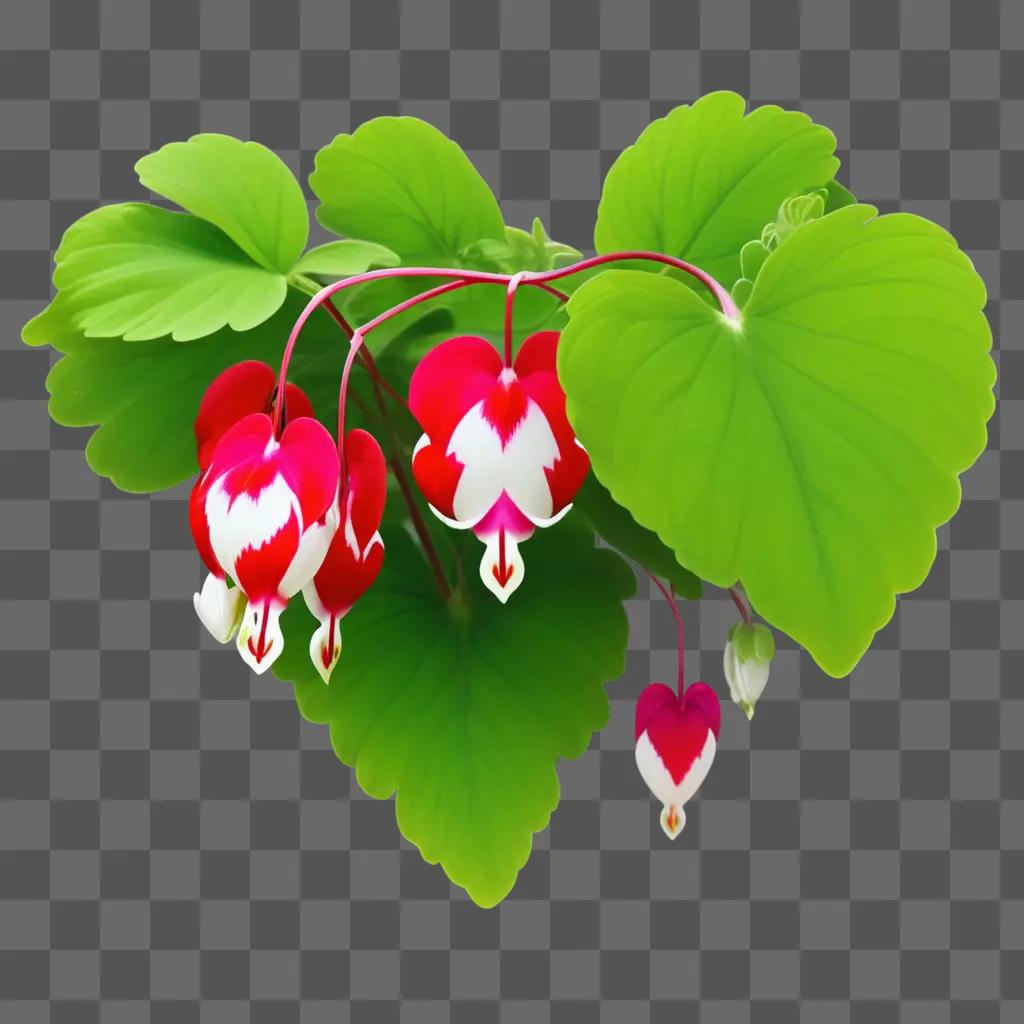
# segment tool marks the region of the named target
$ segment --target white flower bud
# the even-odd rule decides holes
[[[724,653],[724,671],[732,700],[742,709],[750,720],[753,716],[756,704],[763,692],[769,677],[771,660],[774,654],[774,640],[769,629],[761,624],[738,624],[730,630]]]
[[[210,573],[205,579],[201,592],[194,594],[194,607],[198,618],[218,643],[225,644],[231,640],[241,621],[246,604],[246,596],[240,588],[228,586],[226,579]]]

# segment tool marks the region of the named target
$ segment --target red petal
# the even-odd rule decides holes
[[[218,561],[210,543],[209,526],[205,511],[205,485],[210,482],[208,477],[204,475],[197,480],[191,492],[189,504],[189,522],[198,553],[209,571],[218,578],[222,578],[226,575]]]
[[[454,517],[453,500],[464,467],[452,456],[445,456],[443,447],[430,443],[418,450],[413,457],[412,468],[417,484],[427,501],[442,514],[450,519]]]
[[[383,515],[386,500],[387,470],[385,459],[379,444],[371,434],[361,429],[355,429],[348,432],[345,439],[345,462],[349,490],[352,496],[351,514],[353,527],[360,550],[364,549],[378,529]]]
[[[339,480],[339,457],[332,437],[323,425],[308,416],[290,421],[281,437],[281,446],[274,461],[298,499],[305,528],[322,519],[336,498]]]
[[[489,394],[502,370],[502,360],[496,349],[483,338],[471,336],[448,339],[426,354],[413,373],[409,391],[409,408],[431,440],[444,452],[452,432],[468,411]]]
[[[589,470],[589,456],[577,442],[575,433],[568,421],[565,408],[565,395],[555,372],[555,358],[559,334],[551,331],[533,334],[525,340],[516,361],[515,368],[521,376],[521,386],[543,411],[547,419],[559,449],[559,460],[546,472],[553,502],[552,515],[572,502]]]
[[[254,360],[246,360],[225,369],[211,383],[204,394],[195,421],[198,462],[201,470],[207,468],[218,443],[229,429],[248,414],[269,412],[269,404],[277,382],[277,374],[268,364]],[[314,416],[311,404],[300,388],[289,382],[286,386],[286,413],[289,421],[304,416]]]

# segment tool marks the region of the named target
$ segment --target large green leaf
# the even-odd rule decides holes
[[[671,583],[682,597],[693,600],[700,598],[703,590],[701,579],[679,564],[672,550],[652,531],[640,526],[628,511],[616,502],[606,488],[590,473],[573,502],[576,513],[584,517],[606,542],[639,564],[650,573]]]
[[[97,426],[85,449],[91,468],[128,492],[150,492],[176,485],[197,472],[193,423],[201,397],[210,381],[224,368],[243,359],[258,359],[278,365],[289,328],[303,305],[300,297],[294,293],[278,313],[257,328],[243,334],[225,330],[184,345],[166,338],[136,342],[89,338],[62,317],[59,305],[50,309],[25,327],[25,340],[31,344],[50,344],[63,355],[47,376],[51,417],[65,426]],[[291,378],[304,387],[317,384],[331,370],[337,380],[347,343],[326,313],[313,316],[297,348]],[[326,396],[322,413],[332,428],[336,412],[337,383],[333,383],[333,396]]]
[[[221,229],[255,262],[272,271],[287,274],[306,246],[310,219],[301,187],[289,169],[275,153],[257,142],[243,142],[230,136],[201,133],[184,142],[172,142],[137,161],[136,170],[143,185]]]
[[[132,342],[169,335],[179,342],[210,335],[226,325],[243,332],[266,320],[283,304],[287,290],[286,278],[253,262],[218,228],[193,216],[139,203],[104,206],[85,215],[68,229],[57,252],[54,280],[63,314],[89,337],[122,337]]]
[[[493,906],[508,893],[530,852],[533,833],[545,827],[560,797],[555,762],[583,754],[593,733],[607,722],[608,703],[602,683],[622,673],[628,626],[621,602],[634,591],[634,576],[617,554],[594,548],[593,535],[568,521],[533,537],[523,548],[528,573],[515,598],[504,607],[483,589],[471,560],[480,553],[471,537],[464,551],[470,583],[465,600],[452,607],[441,601],[423,559],[403,531],[387,532],[384,569],[374,585],[345,620],[342,659],[329,688],[323,685],[309,661],[308,645],[314,622],[297,600],[283,618],[288,642],[274,672],[294,683],[299,707],[307,719],[328,723],[337,757],[355,769],[359,785],[376,799],[395,795],[399,830],[481,906]]]
[[[960,499],[958,476],[986,446],[985,423],[994,409],[990,330],[983,314],[985,287],[968,259],[943,229],[908,213],[877,217],[874,208],[853,204],[802,227],[764,261],[739,325],[729,322],[694,292],[669,277],[613,270],[587,283],[574,296],[559,353],[559,374],[568,394],[568,412],[599,478],[640,523],[654,530],[696,574],[724,588],[741,579],[759,613],[807,647],[823,669],[836,676],[849,671],[893,612],[895,595],[921,584],[935,556],[935,528],[953,515]]]
[[[428,123],[411,117],[379,117],[363,124],[352,134],[339,135],[317,154],[315,169],[309,182],[321,202],[316,215],[325,227],[338,234],[375,241],[395,251],[409,264],[456,266],[463,249],[481,239],[505,240],[504,224],[494,195],[459,146]]]
[[[644,248],[692,261],[729,288],[739,275],[739,252],[745,242],[760,235],[762,227],[774,218],[782,199],[830,183],[838,166],[833,133],[801,113],[763,105],[744,117],[745,101],[735,93],[716,91],[651,123],[614,163],[604,182],[594,240],[598,253]]]

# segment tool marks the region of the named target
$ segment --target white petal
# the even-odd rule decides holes
[[[754,658],[744,662],[739,659],[735,651],[734,645],[731,641],[726,644],[723,660],[725,677],[729,687],[732,700],[744,710],[748,717],[752,717],[754,707],[764,692],[770,673],[770,662]]]
[[[201,622],[218,643],[225,644],[229,642],[237,629],[245,609],[246,599],[244,594],[238,587],[229,587],[225,579],[216,577],[211,573],[206,577],[200,593],[194,594],[194,608]]]
[[[339,516],[337,499],[328,511],[323,524],[312,524],[301,537],[296,553],[281,581],[278,592],[282,598],[290,598],[312,580],[322,565],[334,536],[339,526]]]
[[[462,521],[477,521],[496,503],[504,488],[503,456],[501,440],[496,430],[483,416],[483,400],[469,410],[452,432],[446,453],[455,457],[464,467],[457,485],[452,504],[455,519]]]
[[[506,603],[509,597],[523,582],[525,567],[515,537],[505,530],[505,572],[506,576],[504,584],[499,578],[501,571],[500,530],[487,539],[485,551],[480,563],[480,575],[483,583],[502,603]]]
[[[268,602],[260,606],[249,605],[240,627],[236,641],[238,652],[249,667],[258,674],[265,672],[274,662],[283,650],[284,640],[279,621],[284,605],[277,602]],[[258,657],[261,634],[263,639],[263,657]]]
[[[677,786],[650,740],[646,729],[638,740],[636,748],[636,763],[642,777],[656,798],[666,807],[674,806],[680,809],[692,798],[708,774],[716,752],[716,740],[713,732],[709,728],[706,740],[701,752],[691,765],[689,770]]]
[[[340,619],[327,614],[312,635],[310,645],[310,657],[325,684],[329,684],[332,673],[338,662],[341,654],[342,644],[340,625]],[[331,641],[331,635],[333,631],[333,645]]]
[[[230,575],[235,575],[237,558],[247,548],[258,548],[273,538],[294,515],[302,529],[301,511],[296,497],[282,477],[278,474],[255,498],[245,493],[235,496],[233,501],[225,489],[223,477],[212,485],[206,497],[205,510],[210,530],[210,542],[218,561]]]

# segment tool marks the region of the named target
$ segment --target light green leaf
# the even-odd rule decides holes
[[[825,189],[827,194],[826,201],[826,212],[831,212],[849,205],[855,204],[857,200],[853,193],[837,180],[832,180],[826,184]]]
[[[244,142],[223,134],[199,134],[184,142],[170,143],[137,161],[136,170],[143,185],[221,229],[254,261],[270,271],[287,274],[306,246],[309,227],[308,209],[301,188],[289,169],[275,153],[257,142]]]
[[[300,710],[309,720],[328,723],[337,757],[355,768],[357,782],[370,796],[385,799],[395,794],[397,822],[403,835],[483,907],[504,899],[530,854],[533,834],[545,827],[560,798],[556,761],[580,756],[609,716],[603,683],[622,673],[628,629],[622,602],[634,592],[634,575],[615,553],[594,548],[593,535],[568,521],[538,533],[523,548],[528,575],[506,607],[485,591],[475,571],[467,571],[468,596],[452,608],[441,601],[421,555],[402,531],[385,534],[386,555],[381,576],[344,621],[342,658],[329,688],[323,685],[309,661],[308,645],[314,622],[296,600],[282,619],[287,641],[274,672],[294,683]],[[479,545],[469,540],[463,558],[479,556]]]
[[[310,250],[302,256],[292,271],[296,274],[343,278],[363,273],[373,267],[394,267],[401,263],[399,256],[388,248],[374,243],[348,239],[329,242]]]
[[[225,367],[247,358],[263,360],[275,366],[279,363],[287,332],[303,303],[294,292],[280,312],[257,328],[241,335],[227,329],[185,345],[166,338],[141,342],[89,338],[67,321],[55,306],[28,325],[26,339],[32,344],[50,344],[63,355],[47,376],[51,418],[64,426],[98,426],[86,446],[86,456],[93,470],[127,492],[150,492],[176,485],[197,472],[193,423],[201,397],[211,380]],[[290,377],[305,388],[311,382],[302,371],[306,365],[315,366],[314,382],[327,366],[340,365],[345,346],[337,328],[326,314],[316,313],[303,333]]]
[[[629,512],[615,501],[607,490],[591,472],[587,477],[574,502],[575,513],[581,515],[607,543],[654,575],[673,584],[680,595],[693,601],[701,597],[703,589],[701,579],[679,564],[672,550],[663,543],[655,533],[639,525]]]
[[[729,288],[740,275],[739,258],[740,248],[773,219],[783,199],[830,182],[838,166],[834,135],[802,113],[765,105],[744,116],[744,99],[732,92],[715,92],[650,124],[639,137],[614,163],[604,182],[594,240],[599,253],[637,249],[654,250],[693,262]]]
[[[895,596],[921,585],[935,557],[935,528],[953,515],[961,498],[958,477],[986,446],[986,422],[993,412],[991,334],[984,315],[985,287],[968,259],[943,229],[911,214],[876,217],[874,208],[856,204],[804,225],[766,259],[738,325],[732,324],[691,290],[667,277],[613,270],[586,284],[570,301],[570,321],[559,348],[559,376],[568,394],[568,412],[599,478],[640,523],[654,530],[698,576],[724,588],[741,580],[759,614],[806,646],[825,671],[838,676],[849,672],[894,610]]]
[[[309,182],[321,202],[316,215],[325,228],[338,234],[375,241],[395,251],[409,264],[455,266],[463,249],[483,238],[504,241],[504,226],[499,207],[491,191],[459,146],[427,122],[409,117],[379,117],[363,124],[352,134],[339,135],[317,154],[315,169]]]
[[[54,280],[62,313],[88,337],[122,337],[131,342],[170,335],[177,341],[188,341],[210,334],[227,325],[237,331],[246,331],[267,319],[282,305],[288,288],[284,277],[255,264],[218,228],[191,215],[172,212],[148,204],[130,203],[102,207],[85,215],[68,229],[57,252]]]

